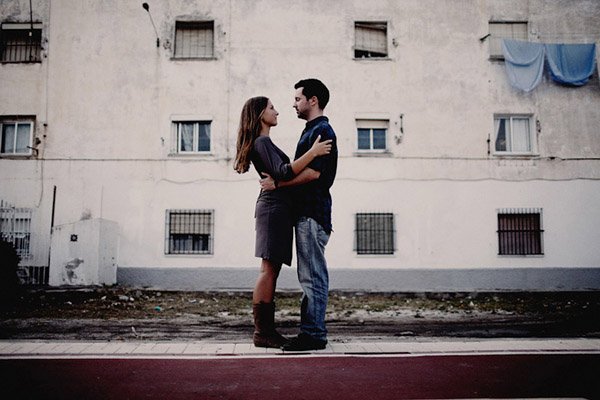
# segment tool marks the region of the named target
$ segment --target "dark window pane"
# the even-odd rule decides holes
[[[373,149],[378,150],[385,150],[386,148],[386,130],[384,129],[373,129]]]
[[[361,150],[370,150],[371,146],[370,141],[370,129],[366,129],[360,128],[358,130],[358,149]]]

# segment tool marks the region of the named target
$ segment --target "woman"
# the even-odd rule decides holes
[[[272,191],[260,191],[255,210],[256,228],[255,256],[262,259],[260,273],[253,292],[253,311],[255,330],[253,336],[254,346],[279,348],[288,341],[276,331],[274,320],[275,307],[274,298],[277,280],[282,264],[291,265],[292,253],[292,234],[294,221],[293,217],[291,191],[287,188],[279,188]],[[237,141],[237,151],[234,168],[239,173],[247,172],[251,162],[260,176],[269,174],[276,182],[290,180],[304,169],[316,157],[327,154],[331,151],[331,140],[320,142],[318,138],[311,149],[304,156],[292,162],[270,139],[270,129],[277,125],[278,113],[269,99],[265,97],[256,97],[248,99],[242,108]]]

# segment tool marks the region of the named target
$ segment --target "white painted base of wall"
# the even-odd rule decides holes
[[[600,290],[600,268],[501,268],[496,269],[368,269],[330,269],[330,289],[335,290],[342,290],[382,292],[473,292],[496,291],[579,291]],[[219,290],[252,290],[259,270],[254,268],[118,268],[117,281],[119,285],[154,288],[164,290],[189,290],[196,291]],[[278,283],[278,290],[287,291],[298,291],[300,287],[297,281],[295,268],[283,268]]]

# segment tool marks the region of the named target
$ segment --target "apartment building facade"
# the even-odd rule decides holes
[[[3,236],[15,242],[29,272],[84,267],[91,262],[83,257],[50,260],[60,253],[52,235],[86,220],[116,222],[111,257],[121,284],[192,289],[252,288],[259,263],[254,256],[254,204],[260,188],[255,170],[239,176],[232,168],[241,105],[251,96],[266,95],[280,112],[279,125],[272,130],[272,140],[291,156],[304,125],[292,108],[294,82],[307,77],[320,78],[332,92],[326,112],[338,136],[339,160],[337,179],[332,189],[334,230],[327,251],[333,288],[375,290],[583,290],[600,288],[600,88],[597,66],[585,84],[577,86],[556,83],[545,66],[540,84],[528,92],[514,87],[508,77],[502,39],[515,39],[532,43],[599,44],[600,4],[596,1],[405,0],[389,1],[172,0],[143,2],[111,0],[5,0],[0,5],[2,58],[0,66],[0,121],[2,128],[0,179]],[[295,288],[294,271],[283,270],[280,288]],[[71,234],[63,246],[66,253],[84,239]]]

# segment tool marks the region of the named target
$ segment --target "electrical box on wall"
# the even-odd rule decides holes
[[[73,223],[56,226],[52,230],[50,257],[49,282],[50,286],[59,286],[70,285],[74,286],[91,285],[112,285],[116,283],[117,256],[119,231],[117,222],[102,219],[87,219]]]

